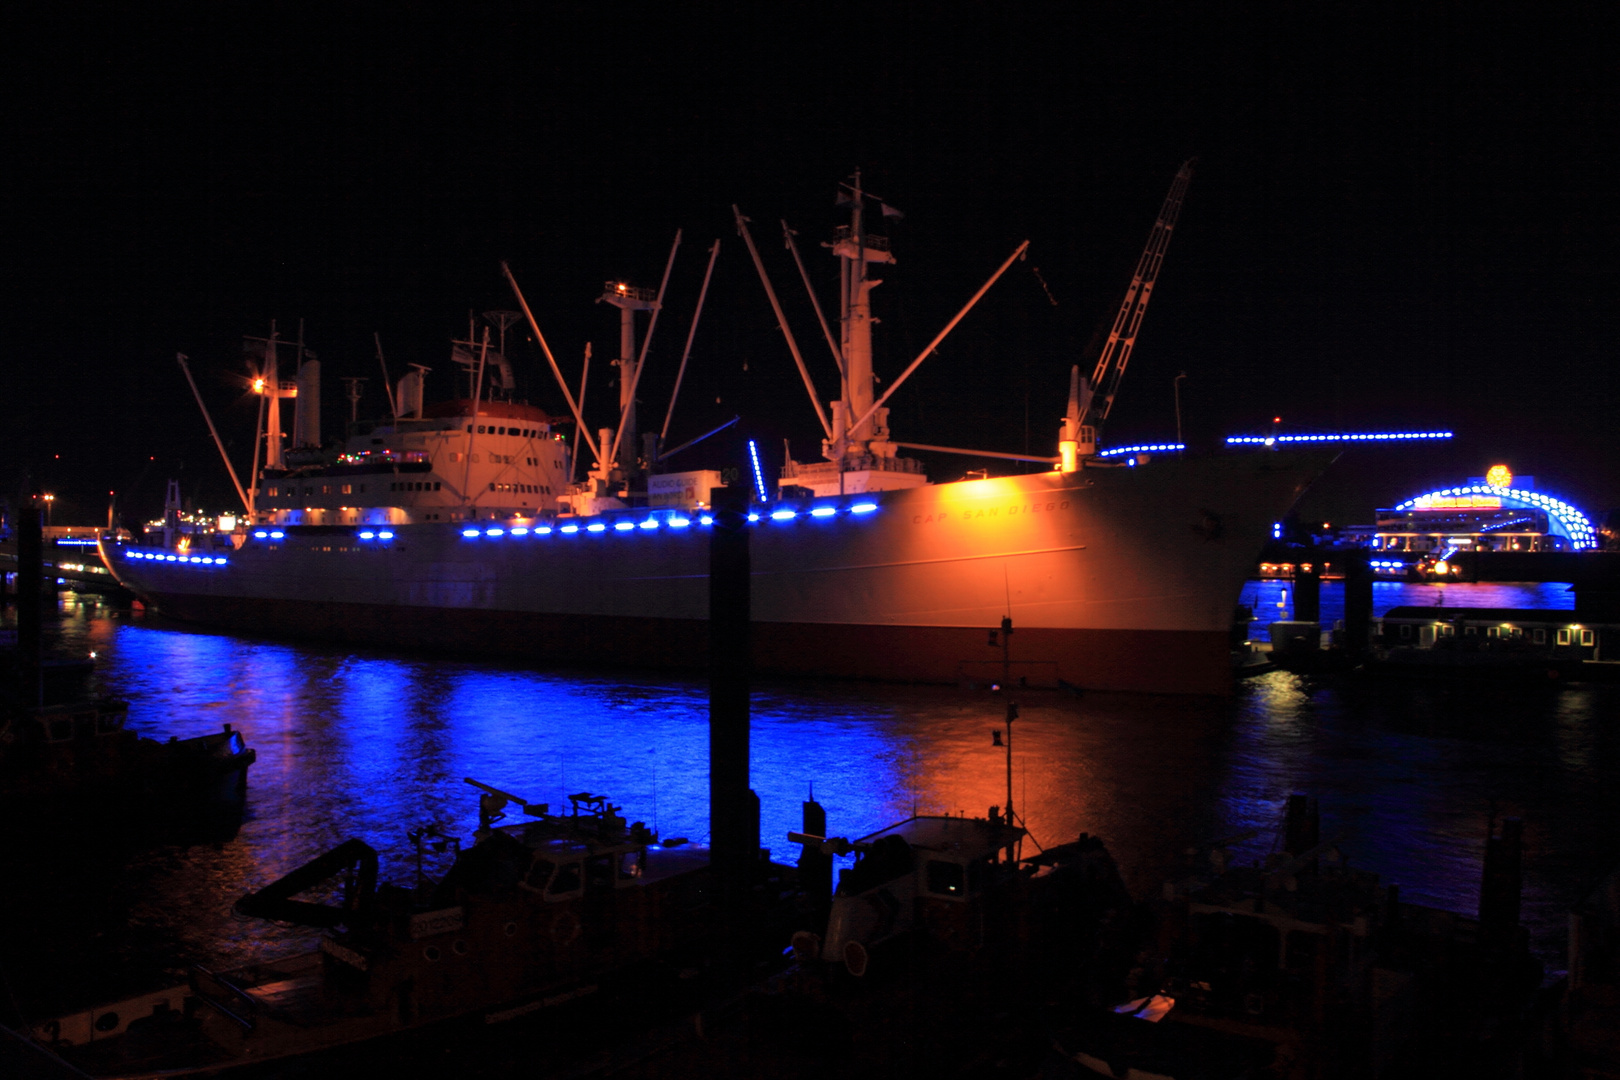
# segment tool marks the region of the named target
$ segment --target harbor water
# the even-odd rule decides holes
[[[1,867],[0,961],[11,1011],[32,1017],[171,982],[192,962],[219,969],[311,946],[313,931],[234,917],[233,901],[352,836],[381,851],[384,878],[410,884],[417,869],[407,831],[431,823],[470,842],[478,810],[467,776],[559,809],[576,792],[602,793],[663,837],[707,838],[707,687],[701,677],[556,670],[294,643],[214,633],[67,593],[49,633],[64,651],[96,651],[98,692],[130,701],[130,725],[148,737],[195,736],[232,723],[256,750],[245,821],[233,839],[196,843],[135,838],[110,820],[104,838],[10,846]],[[1477,906],[1483,845],[1491,814],[1525,819],[1525,919],[1549,968],[1561,966],[1566,910],[1620,852],[1620,685],[1431,685],[1276,672],[1244,680],[1231,700],[1023,691],[1013,729],[1014,803],[1039,845],[1060,843],[1084,831],[1103,836],[1139,897],[1155,893],[1164,879],[1214,841],[1253,832],[1232,847],[1238,860],[1260,859],[1272,851],[1285,797],[1303,791],[1321,799],[1323,837],[1337,840],[1352,862],[1402,886],[1403,899],[1471,913]],[[990,736],[1003,723],[1008,697],[993,691],[855,683],[757,681],[754,693],[750,775],[762,803],[761,842],[786,862],[798,856],[786,839],[812,787],[835,835],[859,836],[915,812],[980,814],[1006,801],[1005,758]],[[1569,607],[1564,586],[1445,586],[1450,605]],[[1439,602],[1437,587],[1379,583],[1376,608]],[[1286,582],[1251,582],[1244,596],[1265,622],[1274,616]],[[1343,610],[1339,586],[1324,585],[1323,624]],[[428,852],[425,872],[442,867],[450,854]]]

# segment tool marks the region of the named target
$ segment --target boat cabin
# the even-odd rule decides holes
[[[832,901],[825,940],[818,952],[823,959],[843,962],[852,974],[864,974],[871,949],[907,932],[921,929],[930,939],[952,950],[969,950],[983,943],[987,921],[999,887],[1015,879],[1024,831],[993,812],[990,818],[916,816],[842,846],[856,853],[855,865],[842,871]],[[835,851],[841,842],[831,841]]]

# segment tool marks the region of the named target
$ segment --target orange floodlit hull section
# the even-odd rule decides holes
[[[932,682],[1002,683],[1170,693],[1221,694],[1230,688],[1228,637],[1235,602],[1271,529],[1330,458],[1321,451],[1287,451],[1156,461],[1138,468],[1092,468],[935,485],[862,496],[764,505],[752,533],[754,660],[760,672]],[[707,661],[708,533],[693,513],[689,525],[671,511],[626,510],[592,519],[557,519],[550,532],[515,535],[450,523],[399,525],[385,540],[361,540],[358,530],[286,528],[275,540],[250,539],[222,564],[170,563],[112,546],[104,553],[115,574],[135,593],[176,618],[253,631],[489,655],[527,655],[554,662],[697,669]],[[1006,616],[1013,620],[1010,640],[999,630]]]

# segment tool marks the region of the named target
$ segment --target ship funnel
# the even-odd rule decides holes
[[[294,419],[294,446],[299,447],[319,447],[321,443],[320,404],[320,366],[318,360],[308,360],[298,369]]]
[[[414,365],[414,369],[399,380],[395,399],[400,417],[421,418],[424,394],[423,383],[423,371]]]

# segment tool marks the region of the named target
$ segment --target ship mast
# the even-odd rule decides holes
[[[828,459],[844,462],[884,448],[869,445],[874,442],[887,443],[887,409],[872,411],[875,398],[872,347],[871,290],[881,284],[881,279],[869,276],[869,263],[893,264],[894,260],[887,237],[867,234],[864,223],[864,193],[858,168],[848,186],[851,215],[851,225],[838,228],[831,251],[840,259],[840,298],[841,348],[845,378],[846,398],[833,403],[834,438],[825,452]]]

